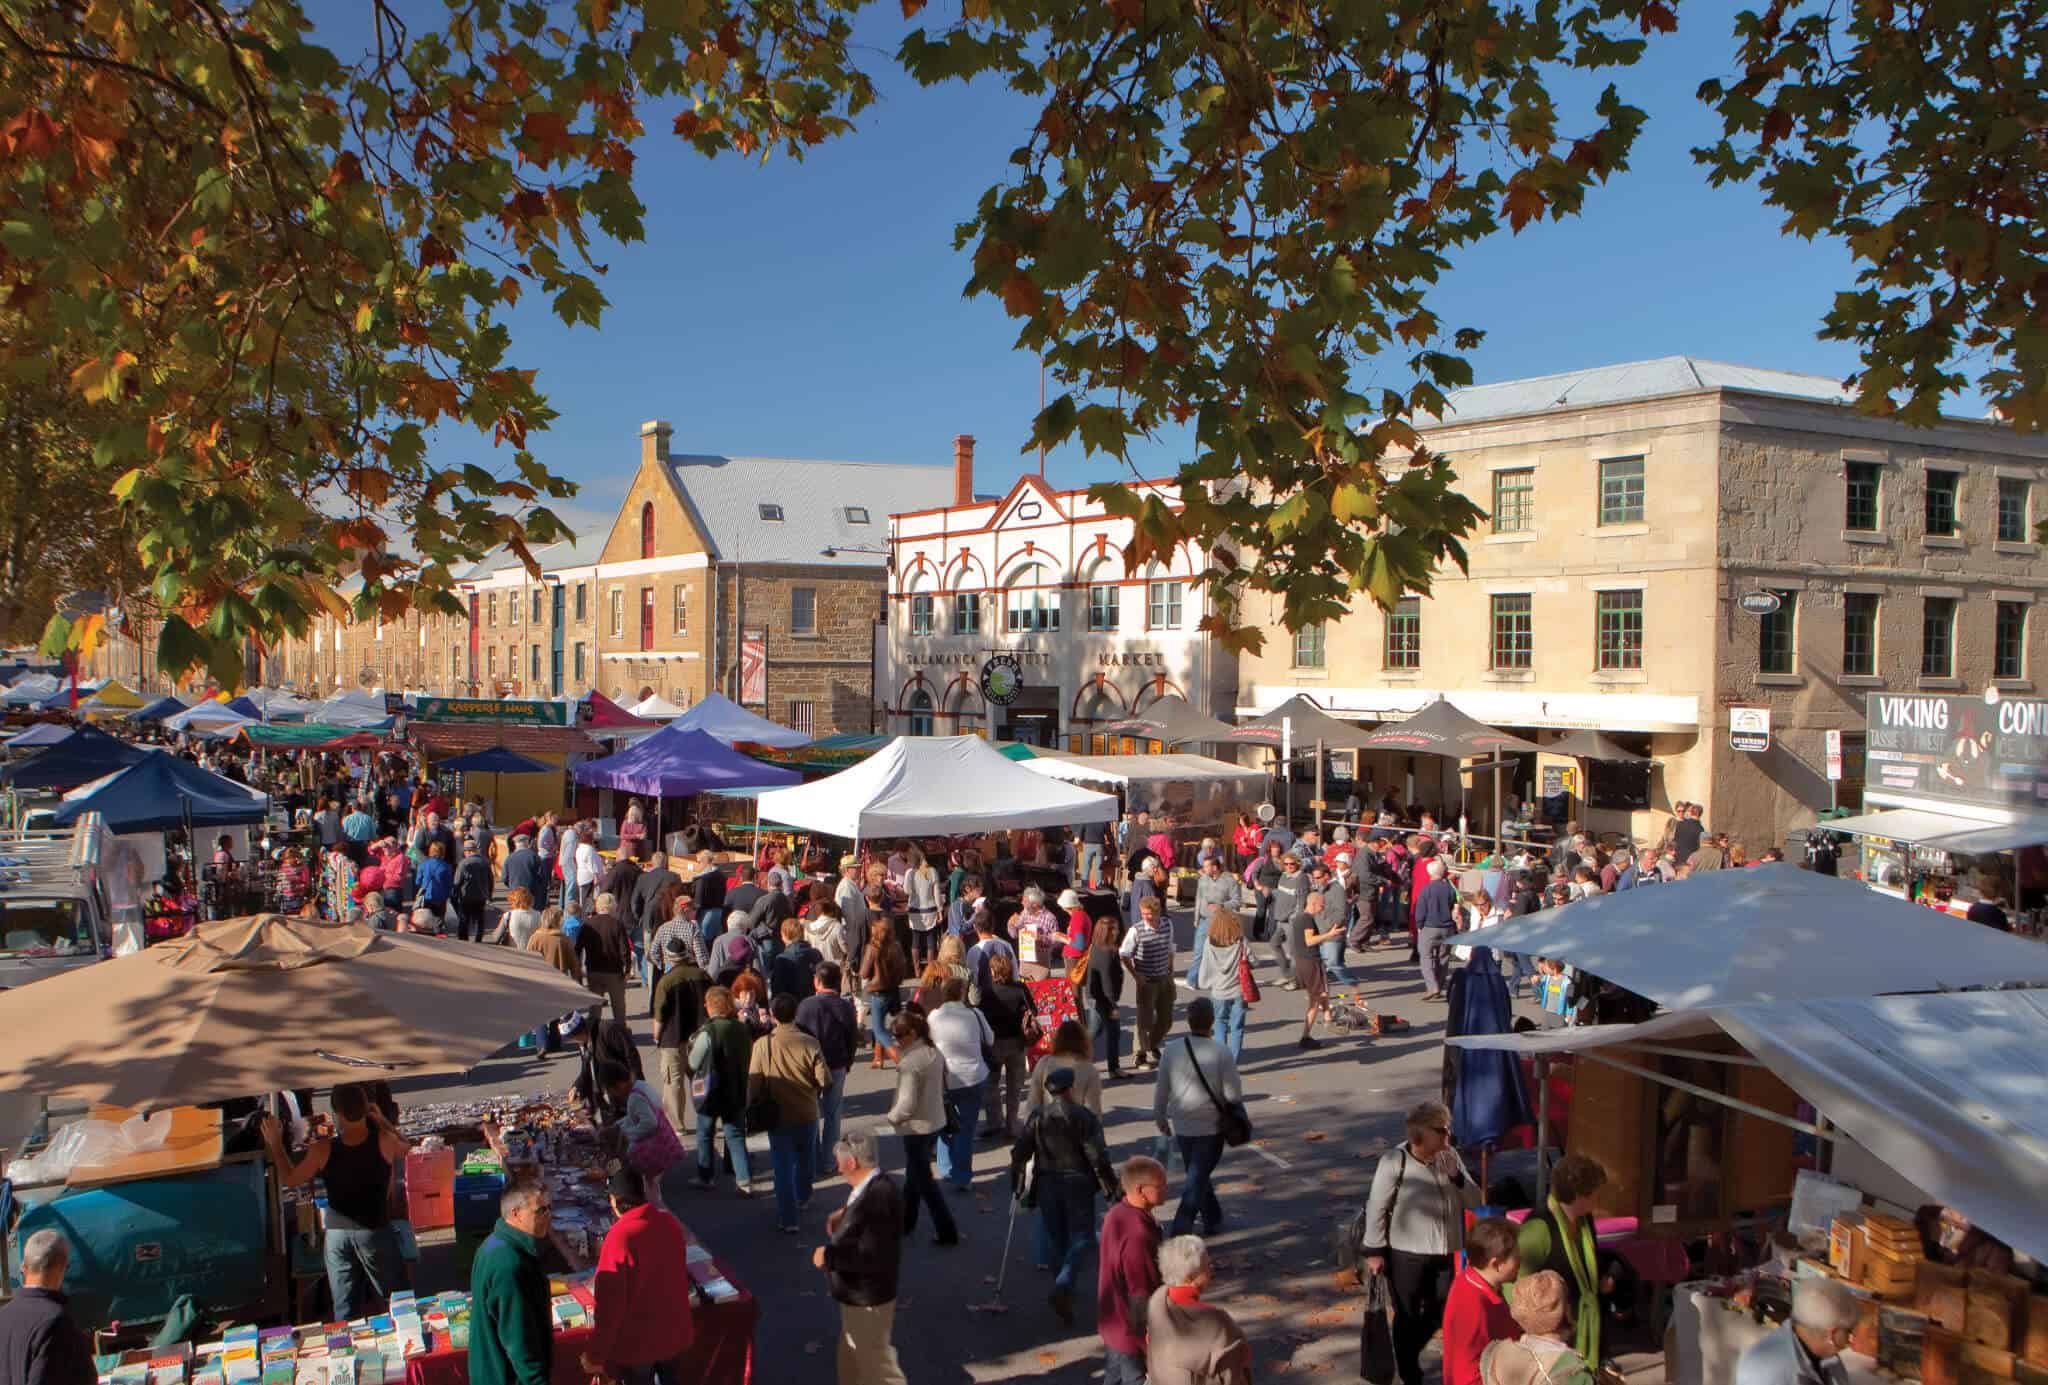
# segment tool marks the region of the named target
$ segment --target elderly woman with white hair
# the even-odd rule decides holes
[[[1162,1285],[1153,1292],[1147,1307],[1146,1365],[1148,1385],[1250,1385],[1251,1355],[1247,1338],[1226,1310],[1204,1301],[1201,1296],[1214,1275],[1205,1242],[1198,1235],[1180,1235],[1165,1241],[1157,1254]]]
[[[1019,912],[1010,919],[1009,930],[1020,960],[1019,975],[1025,982],[1047,980],[1052,974],[1052,964],[1059,959],[1059,949],[1067,942],[1067,935],[1061,930],[1059,917],[1048,907],[1042,888],[1032,884],[1021,891]]]
[[[1362,1250],[1368,1274],[1386,1274],[1393,1307],[1392,1344],[1401,1385],[1421,1385],[1420,1353],[1442,1322],[1457,1255],[1462,1248],[1465,1213],[1483,1202],[1484,1192],[1452,1146],[1450,1111],[1441,1101],[1429,1100],[1412,1107],[1406,1115],[1406,1141],[1380,1156],[1366,1204]]]

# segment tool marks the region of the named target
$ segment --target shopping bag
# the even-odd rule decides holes
[[[1392,1385],[1396,1378],[1396,1365],[1390,1321],[1391,1299],[1389,1284],[1385,1274],[1373,1273],[1366,1277],[1364,1319],[1361,1346],[1360,1375],[1370,1385]]]

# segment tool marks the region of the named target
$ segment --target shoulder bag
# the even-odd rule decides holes
[[[1397,1373],[1390,1318],[1392,1307],[1389,1277],[1382,1272],[1366,1275],[1366,1307],[1361,1337],[1360,1376],[1372,1385],[1392,1385]],[[1408,1157],[1405,1144],[1398,1150],[1400,1162],[1396,1185],[1378,1227],[1378,1241],[1391,1256],[1391,1224],[1405,1178]],[[1362,1208],[1356,1223],[1362,1223],[1365,1212]]]
[[[764,1082],[759,1094],[750,1096],[744,1111],[744,1124],[748,1133],[765,1133],[779,1127],[781,1123],[780,1104],[767,1085],[768,1080],[765,1075],[768,1065],[772,1060],[772,1034],[762,1041],[768,1045],[767,1061],[764,1061]]]
[[[1226,1102],[1220,1099],[1202,1069],[1192,1043],[1192,1036],[1183,1040],[1189,1060],[1204,1090],[1219,1113],[1219,1130],[1227,1146],[1238,1147],[1248,1143],[1252,1137],[1252,1126],[1243,1101]]]
[[[1237,970],[1239,987],[1242,1000],[1248,1005],[1259,1003],[1262,995],[1252,968],[1249,951],[1245,950],[1240,953]]]

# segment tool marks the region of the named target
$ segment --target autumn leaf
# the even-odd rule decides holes
[[[1525,180],[1512,181],[1503,199],[1503,209],[1508,218],[1511,230],[1518,232],[1543,212],[1546,205],[1546,199],[1541,191]]]
[[[522,122],[521,135],[524,140],[538,149],[540,156],[535,162],[545,165],[551,162],[566,160],[575,150],[576,142],[569,130],[567,121],[557,112],[549,110],[528,113]]]

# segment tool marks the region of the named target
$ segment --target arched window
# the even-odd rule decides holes
[[[640,515],[640,541],[641,557],[644,561],[656,557],[655,550],[654,508],[651,502],[643,503]]]
[[[928,567],[921,567],[909,578],[907,606],[909,634],[913,636],[929,636],[937,633],[935,596],[932,591],[932,576]]]
[[[1021,565],[1013,570],[1005,591],[1005,629],[1013,633],[1056,631],[1060,628],[1060,591],[1053,581],[1050,569],[1043,564],[1033,562]]]
[[[930,736],[934,734],[934,707],[932,698],[928,691],[920,688],[912,693],[908,705],[908,723],[907,734],[914,736]]]

